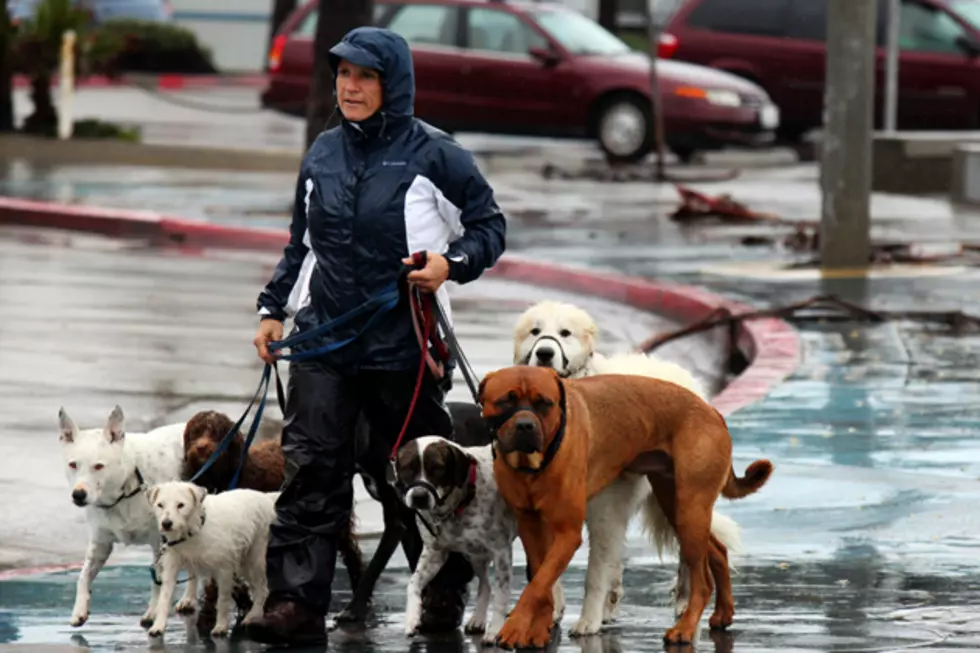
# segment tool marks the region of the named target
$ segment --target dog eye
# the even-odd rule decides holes
[[[74,461],[70,461],[68,464],[69,468],[75,470],[73,469],[77,469],[77,463]]]
[[[540,328],[532,328],[530,332],[531,335],[536,336],[540,334],[541,332]]]
[[[163,509],[164,507],[162,503],[163,502],[156,504],[157,508]]]
[[[100,471],[104,468],[104,464],[100,463],[98,463],[93,466],[94,471]]]
[[[177,505],[177,509],[179,510],[184,508],[185,504],[183,503],[178,503]]]
[[[562,338],[566,338],[571,336],[571,334],[570,330],[566,329],[562,329],[559,334]]]

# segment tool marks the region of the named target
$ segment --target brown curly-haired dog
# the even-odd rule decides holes
[[[224,437],[236,425],[229,417],[219,411],[201,411],[188,420],[184,434],[184,461],[181,478],[188,480],[194,476],[210,457]],[[250,448],[236,487],[267,492],[278,491],[284,482],[284,459],[278,437],[259,440],[258,436]],[[236,470],[244,445],[244,436],[239,432],[219,458],[194,482],[212,493],[224,492],[230,484]],[[352,511],[350,522],[340,538],[340,555],[348,573],[352,589],[356,588],[363,572],[363,558],[354,533],[354,515]],[[203,632],[210,631],[215,617],[216,585],[212,580],[206,585],[204,602],[199,613],[197,627]],[[252,604],[243,588],[236,588],[236,601],[240,610],[247,611]]]

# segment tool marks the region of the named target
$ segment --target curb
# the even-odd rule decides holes
[[[235,75],[195,74],[137,74],[133,73],[114,77],[95,75],[74,81],[76,89],[91,88],[104,88],[136,86],[162,91],[172,91],[198,88],[203,89],[222,87],[237,88],[260,88],[266,84],[267,76],[261,73]],[[15,75],[13,79],[13,89],[30,88],[30,78],[23,75]],[[56,74],[52,79],[52,88],[57,87],[60,79]]]
[[[0,197],[0,224],[53,228],[93,233],[120,238],[145,239],[155,245],[197,249],[212,248],[280,252],[289,238],[284,230],[235,227],[165,216],[154,212],[79,206]],[[486,275],[493,277],[601,297],[660,314],[681,322],[692,322],[702,319],[715,309],[726,306],[735,315],[755,310],[750,306],[729,301],[718,295],[691,286],[654,281],[579,267],[542,262],[505,254]],[[765,318],[739,324],[737,341],[750,362],[749,367],[711,400],[712,405],[726,417],[764,397],[795,370],[800,361],[801,344],[796,329],[779,318]],[[0,581],[37,574],[71,570],[81,567],[79,562],[0,571]]]

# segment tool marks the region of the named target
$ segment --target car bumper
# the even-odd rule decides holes
[[[267,87],[260,92],[260,103],[263,108],[298,117],[305,117],[306,113],[308,90],[308,84],[284,81],[271,77]]]
[[[718,107],[699,101],[697,107],[688,102],[666,107],[665,114],[666,140],[671,147],[690,149],[718,149],[726,147],[761,148],[771,146],[775,141],[775,135],[780,123],[778,107],[767,101],[756,100],[739,107]]]

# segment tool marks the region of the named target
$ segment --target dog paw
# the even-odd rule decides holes
[[[86,612],[74,613],[71,618],[70,625],[76,628],[81,626],[87,622],[89,615],[87,611]]]
[[[598,634],[601,628],[601,623],[586,619],[584,617],[579,619],[577,623],[569,631],[570,636],[574,637],[589,636]]]
[[[732,625],[734,617],[733,611],[725,610],[716,610],[709,620],[709,625],[711,630],[722,630],[726,629]]]
[[[150,628],[153,624],[155,620],[152,614],[148,613],[143,615],[140,619],[139,623],[142,628],[146,629]]]
[[[418,634],[420,623],[420,619],[412,619],[406,621],[404,630],[405,636],[411,638]]]
[[[216,625],[210,632],[211,638],[222,638],[227,637],[229,632],[229,628],[227,624],[222,624],[220,625]]]
[[[148,632],[149,637],[158,638],[162,636],[164,631],[164,627],[160,626],[153,625]]]
[[[680,645],[691,644],[693,640],[693,633],[688,633],[678,627],[673,627],[666,632],[663,639],[665,644],[672,645]]]
[[[544,648],[549,642],[551,633],[550,624],[546,621],[536,620],[530,622],[526,619],[516,618],[516,613],[505,622],[496,639],[496,644],[503,648]]]
[[[349,603],[342,611],[335,615],[334,620],[338,623],[360,623],[364,622],[366,610],[360,606],[356,606],[352,603]]]
[[[477,618],[475,615],[464,625],[464,633],[467,635],[482,635],[486,631],[486,627],[484,619]]]
[[[177,614],[186,615],[194,614],[196,610],[196,601],[192,598],[183,598],[176,605],[175,610]]]

